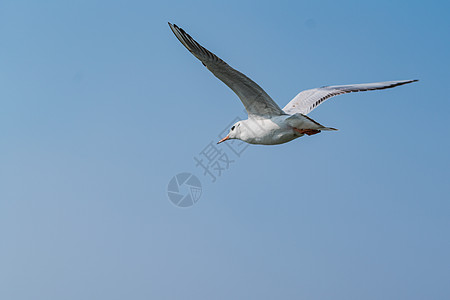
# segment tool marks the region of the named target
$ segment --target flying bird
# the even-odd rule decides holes
[[[334,96],[354,92],[387,89],[417,81],[413,80],[390,81],[373,83],[327,86],[303,91],[296,95],[282,110],[261,87],[245,75],[231,67],[217,56],[202,46],[181,28],[169,22],[170,28],[181,43],[210,71],[236,93],[243,104],[248,114],[248,119],[236,122],[231,128],[227,136],[221,139],[218,143],[231,139],[239,139],[251,144],[275,145],[288,142],[304,135],[313,135],[325,131],[333,131],[338,129],[324,126],[306,115],[312,111],[325,101]]]

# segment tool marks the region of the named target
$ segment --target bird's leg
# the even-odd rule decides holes
[[[301,129],[293,128],[295,131],[301,134],[307,134],[308,136],[316,134],[321,132],[320,130],[310,129]]]

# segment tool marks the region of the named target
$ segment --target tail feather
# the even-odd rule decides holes
[[[338,129],[330,127],[325,127],[319,130],[330,131],[338,131]]]

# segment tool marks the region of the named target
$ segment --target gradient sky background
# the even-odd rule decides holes
[[[450,171],[449,112],[450,22],[448,1],[221,1],[9,1],[0,3],[0,299],[12,299],[450,299]],[[250,146],[214,184],[194,164],[193,158],[244,109],[236,96],[201,65],[175,38],[166,22],[175,22],[217,55],[259,83],[282,107],[301,90],[326,85],[420,78],[420,82],[384,91],[357,93],[336,97],[309,115],[318,121],[341,130],[302,138],[280,146]],[[195,173],[203,183],[203,196],[192,208],[179,209],[168,201],[166,189],[171,176],[184,171]]]

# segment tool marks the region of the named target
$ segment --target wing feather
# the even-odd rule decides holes
[[[377,90],[386,89],[418,81],[419,80],[403,80],[401,81],[392,81],[372,83],[346,85],[330,86],[326,86],[318,88],[302,91],[283,108],[283,111],[288,114],[301,113],[305,115],[309,113],[331,97],[343,94],[355,92]]]
[[[188,34],[181,28],[174,24],[168,23],[171,29],[179,41],[219,79],[235,92],[242,102],[250,117],[270,117],[276,115],[281,115],[285,113],[281,109],[263,89],[248,77],[231,67],[221,59],[198,43]]]

